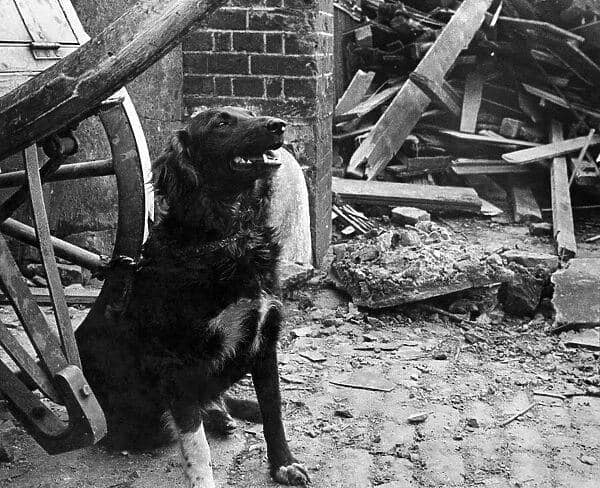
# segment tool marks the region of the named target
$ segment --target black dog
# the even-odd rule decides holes
[[[109,429],[109,443],[120,448],[145,445],[157,439],[158,424],[166,418],[179,436],[184,460],[184,469],[191,487],[213,487],[210,458],[202,424],[204,410],[245,374],[251,372],[261,412],[272,475],[277,482],[295,485],[308,484],[308,474],[289,451],[282,421],[276,350],[281,321],[281,305],[274,297],[278,287],[276,272],[279,249],[275,231],[266,224],[272,173],[279,167],[272,151],[282,146],[285,123],[280,119],[254,116],[243,109],[227,108],[204,111],[193,118],[188,127],[173,136],[167,149],[153,164],[154,186],[165,205],[164,215],[151,232],[125,306],[118,320],[109,327],[88,328],[77,335],[85,374],[106,413]]]

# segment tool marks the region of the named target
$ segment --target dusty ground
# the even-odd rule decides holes
[[[600,386],[598,354],[564,347],[560,338],[547,334],[552,319],[541,315],[525,319],[508,318],[496,310],[489,310],[481,325],[465,331],[446,319],[411,306],[374,315],[359,311],[320,280],[286,301],[288,319],[281,343],[280,361],[287,433],[296,455],[306,463],[316,488],[419,487],[558,487],[597,488],[600,484],[600,398],[583,394],[588,386]],[[0,486],[48,488],[53,487],[182,487],[176,446],[148,454],[110,453],[98,446],[50,458],[30,439],[6,411],[0,407],[0,437],[5,446],[12,447],[15,461],[0,463]],[[235,435],[227,439],[210,439],[217,478],[221,485],[248,488],[275,486],[268,478],[261,426],[242,423]],[[551,247],[546,238],[530,238],[524,227],[502,226],[483,221],[457,220],[448,222],[455,232],[464,232],[491,250],[502,246],[549,251]],[[358,372],[393,389],[383,392],[337,386],[330,382]],[[538,405],[505,427],[500,424],[535,401]],[[422,423],[410,424],[406,418],[422,411],[428,415]],[[535,395],[540,391],[571,395],[564,399]],[[599,233],[597,229],[579,225],[584,237]],[[251,395],[250,379],[239,387],[240,394]],[[592,246],[583,246],[582,255],[598,250]]]

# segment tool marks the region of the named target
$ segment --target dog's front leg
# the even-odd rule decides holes
[[[290,451],[285,435],[281,412],[281,399],[278,372],[276,347],[275,344],[268,346],[263,352],[252,370],[252,375],[263,421],[263,428],[267,446],[267,452],[272,476],[277,482],[285,484],[306,486],[310,480],[307,472],[304,466],[298,463]]]
[[[216,488],[214,480],[211,460],[210,449],[206,438],[199,406],[184,405],[172,408],[170,412],[174,427],[178,435],[182,458],[182,466],[189,488]]]

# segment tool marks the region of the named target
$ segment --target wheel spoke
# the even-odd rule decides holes
[[[37,238],[50,293],[52,298],[55,317],[64,352],[70,364],[76,365],[81,370],[81,365],[77,346],[61,281],[52,244],[50,230],[45,206],[36,145],[27,147],[24,155],[33,215],[35,223]]]
[[[68,242],[55,237],[51,237],[51,241],[56,256],[93,271],[104,267],[107,261],[105,257],[81,248]],[[9,236],[34,247],[38,247],[37,239],[35,229],[14,219],[10,218],[0,224],[0,231]]]
[[[20,188],[7,199],[0,207],[0,222],[3,222],[7,219],[26,201],[29,194],[29,188],[27,184],[23,184]],[[52,158],[47,161],[39,171],[42,179],[46,178],[57,170],[64,161],[64,157],[60,157]]]
[[[7,353],[19,367],[26,376],[32,382],[45,394],[51,399],[57,403],[61,402],[60,398],[57,393],[48,376],[26,350],[23,346],[7,328],[6,325],[0,322],[0,343],[4,348]]]
[[[113,175],[114,171],[112,159],[105,159],[78,163],[66,164],[62,166],[53,173],[47,176],[42,178],[42,183],[57,181],[73,180],[76,179]],[[25,171],[14,171],[12,172],[0,174],[0,188],[9,188],[27,184],[27,176]]]
[[[9,249],[4,236],[0,235],[0,286],[5,294],[9,299],[31,342],[41,360],[52,375],[56,374],[68,365],[58,340],[52,332],[49,325],[25,282]]]

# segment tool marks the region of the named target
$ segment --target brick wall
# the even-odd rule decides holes
[[[259,114],[278,116],[289,122],[287,140],[303,168],[309,189],[313,243],[316,265],[320,263],[330,239],[331,187],[331,120],[333,97],[333,25],[332,0],[231,0],[229,6],[216,12],[206,25],[191,33],[183,42],[183,93],[184,115],[189,117],[195,112],[209,106],[225,105],[244,106]]]

